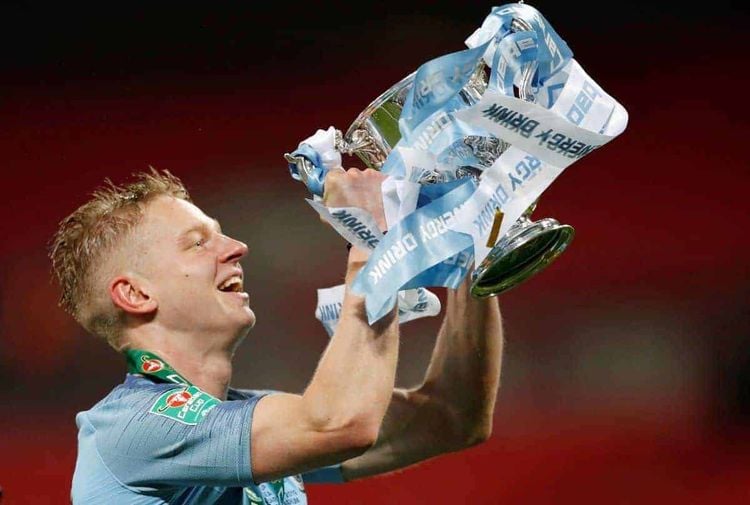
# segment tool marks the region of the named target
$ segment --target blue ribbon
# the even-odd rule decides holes
[[[413,85],[404,104],[399,121],[399,127],[402,138],[409,142],[414,129],[426,119],[438,111],[454,110],[460,107],[463,103],[457,95],[468,82],[475,70],[479,60],[488,47],[489,42],[475,48],[449,54],[430,61],[422,65],[416,73]]]
[[[373,253],[364,268],[359,272],[352,285],[353,292],[365,295],[369,324],[373,323],[385,315],[393,305],[396,293],[407,286],[413,287],[442,285],[446,283],[454,286],[462,280],[469,268],[448,264],[445,270],[439,268],[430,273],[426,271],[451,257],[473,248],[473,241],[470,235],[446,229],[446,216],[454,211],[473,194],[478,185],[472,178],[457,180],[455,188],[405,217],[388,232]],[[413,281],[419,276],[418,282]]]
[[[538,63],[538,68],[532,84],[537,87],[543,86],[547,79],[563,68],[573,55],[573,53],[565,42],[556,32],[539,11],[526,4],[506,4],[492,9],[490,16],[499,17],[502,21],[502,26],[497,35],[504,38],[506,34],[501,32],[508,28],[508,19],[514,17],[522,19],[531,25],[532,31],[535,35],[537,40],[537,53],[535,58]],[[515,32],[519,35],[530,32]]]
[[[293,179],[304,182],[311,193],[318,196],[322,197],[324,193],[324,181],[328,170],[324,166],[318,152],[313,149],[309,144],[301,144],[296,150],[291,153],[292,156],[300,156],[310,161],[314,168],[312,172],[307,175],[306,182],[299,173],[296,163],[289,163],[288,166]]]

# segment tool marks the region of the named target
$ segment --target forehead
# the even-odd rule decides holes
[[[162,234],[176,235],[193,226],[206,225],[213,226],[214,220],[206,215],[200,208],[185,200],[164,195],[160,195],[148,203],[145,210],[143,222],[146,231],[155,232]]]

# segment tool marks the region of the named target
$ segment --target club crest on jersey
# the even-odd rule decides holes
[[[205,417],[216,405],[220,403],[220,400],[194,386],[190,386],[176,390],[172,389],[161,394],[151,408],[150,413],[166,417],[187,425],[195,425],[202,421]]]
[[[192,398],[192,394],[186,391],[179,391],[168,396],[166,400],[166,404],[160,407],[162,411],[168,408],[175,408],[180,407],[184,405]]]

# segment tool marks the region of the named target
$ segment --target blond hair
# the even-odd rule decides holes
[[[51,241],[49,256],[61,290],[59,305],[76,319],[86,330],[105,339],[115,348],[120,334],[122,313],[113,304],[106,291],[106,279],[101,279],[100,271],[108,258],[114,254],[142,219],[147,203],[155,197],[164,195],[190,201],[190,197],[181,180],[165,170],[160,173],[150,166],[150,171],[134,174],[135,180],[119,187],[106,178],[105,185],[92,193],[91,199],[60,222],[59,227]]]

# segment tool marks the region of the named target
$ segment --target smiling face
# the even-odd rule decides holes
[[[200,335],[225,335],[228,343],[239,341],[255,323],[255,316],[249,305],[249,295],[243,291],[243,273],[239,261],[247,252],[247,245],[221,233],[218,222],[204,214],[198,207],[187,201],[169,196],[159,196],[149,202],[144,218],[137,231],[137,244],[135,248],[137,270],[143,275],[146,289],[157,304],[154,320],[167,330]]]

